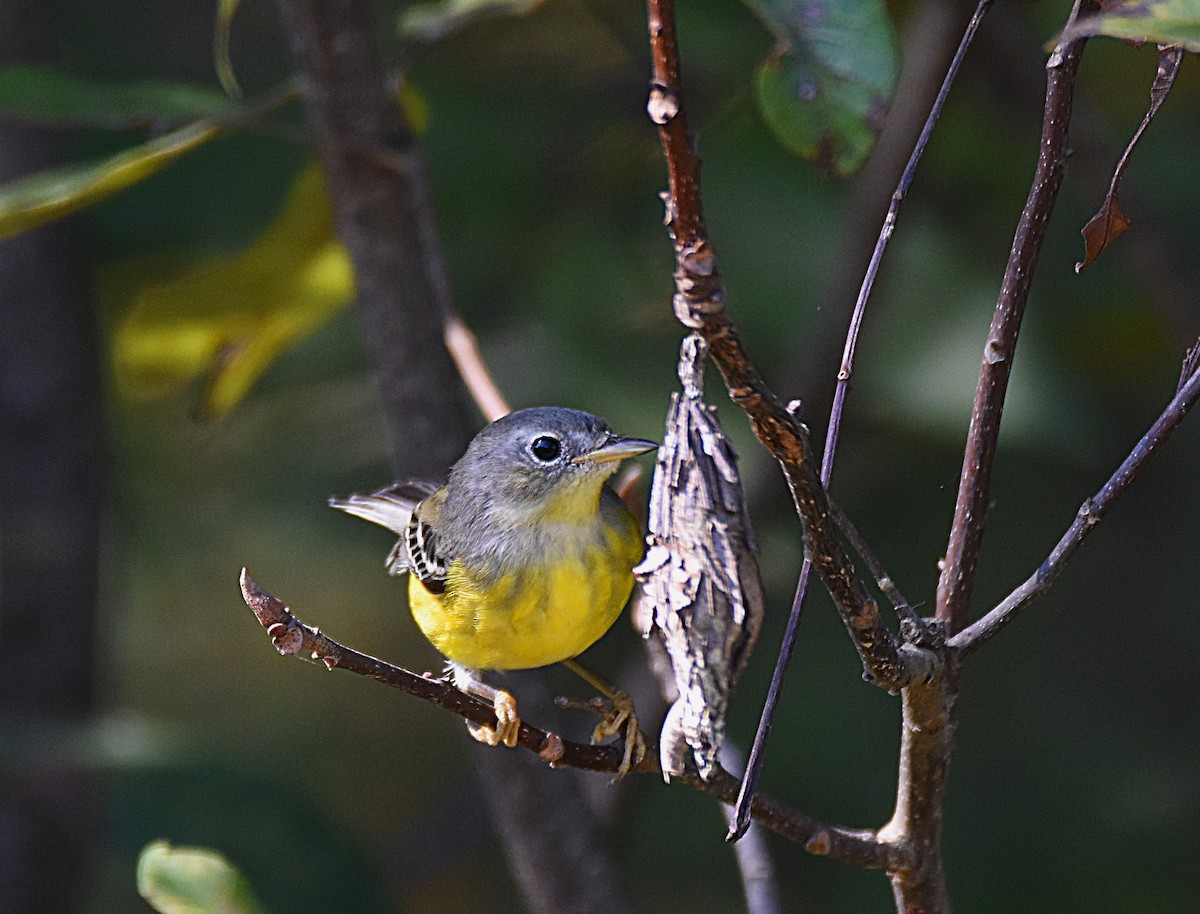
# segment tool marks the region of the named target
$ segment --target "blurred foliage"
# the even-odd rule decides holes
[[[752,5],[776,37],[777,45],[770,58],[756,69],[755,88],[764,118],[787,147],[842,177],[855,173],[865,161],[882,126],[893,91],[897,65],[892,28],[882,0],[849,0],[821,5],[795,0],[753,0]]]
[[[115,372],[132,394],[154,393],[201,375],[206,377],[198,415],[209,419],[226,417],[256,381],[285,350],[307,336],[354,300],[354,277],[348,254],[335,237],[324,178],[318,166],[310,164],[299,176],[278,218],[247,248],[174,280],[148,287],[138,295],[114,337],[113,358]]]
[[[186,153],[216,137],[223,129],[218,123],[200,121],[102,160],[65,166],[37,174],[9,184],[0,190],[0,239],[24,232],[87,207],[148,178]]]
[[[1102,12],[1078,19],[1068,31],[1068,35],[1101,35],[1136,41],[1148,41],[1163,44],[1180,45],[1193,52],[1200,51],[1200,0],[1112,0],[1103,5]]]
[[[147,845],[139,856],[137,870],[138,891],[160,914],[262,914],[249,883],[222,855],[209,849],[176,847],[160,841]]]
[[[518,904],[459,722],[364,680],[277,658],[236,593],[240,566],[338,639],[419,670],[441,663],[404,612],[401,586],[381,572],[389,537],[327,511],[324,498],[389,481],[387,450],[353,315],[341,311],[275,348],[251,394],[221,423],[196,423],[191,408],[204,390],[176,389],[148,403],[117,382],[124,328],[199,319],[201,305],[139,306],[168,288],[197,288],[265,244],[311,156],[290,113],[214,140],[80,214],[111,352],[111,477],[103,628],[105,702],[122,726],[107,732],[118,761],[68,754],[54,740],[33,740],[19,758],[31,770],[78,764],[96,772],[107,802],[89,911],[139,911],[134,862],[148,840],[216,848],[236,862],[270,912],[514,910]],[[946,834],[952,896],[963,911],[1192,911],[1189,852],[1200,838],[1200,710],[1190,673],[1200,649],[1195,613],[1200,527],[1194,466],[1200,431],[1186,424],[1043,601],[965,670]],[[512,403],[557,403],[595,410],[628,434],[655,436],[673,388],[678,330],[669,311],[671,257],[657,195],[665,182],[656,135],[643,116],[648,69],[643,8],[627,0],[548,0],[523,16],[476,19],[437,42],[404,45],[409,81],[429,114],[423,140],[459,306]],[[980,611],[1025,577],[1169,398],[1182,354],[1200,330],[1195,300],[1200,184],[1194,173],[1200,82],[1188,64],[1134,157],[1121,196],[1134,225],[1081,277],[1079,229],[1100,204],[1121,149],[1146,109],[1155,51],[1096,41],[1085,55],[1064,198],[1051,223],[1016,366],[978,591]],[[1063,26],[1070,3],[997,4],[953,94],[898,226],[864,331],[834,490],[912,601],[931,605],[961,460],[961,444],[991,307],[1038,148],[1045,41]],[[890,186],[866,217],[854,200],[862,185],[833,183],[784,149],[756,104],[753,74],[777,38],[743,5],[698,0],[679,9],[689,112],[704,160],[706,214],[745,344],[781,395],[815,401],[831,388],[849,296],[827,286],[842,263],[865,264],[869,252],[848,243],[858,219],[881,219]],[[890,815],[899,713],[894,700],[864,685],[839,620],[819,598],[806,617],[766,768],[765,789],[813,813],[860,826]],[[638,910],[738,911],[740,894],[719,811],[705,797],[643,778],[595,788],[616,801],[614,839]],[[216,94],[210,5],[71,2],[63,23],[61,67],[94,86],[165,81]],[[799,562],[799,533],[781,483],[715,385],[710,389],[740,450],[762,548],[769,617],[759,649],[732,704],[731,734],[749,743]],[[890,911],[886,880],[773,843],[785,897],[797,910]],[[248,96],[286,79],[289,66],[271,4],[239,5],[229,56]],[[78,161],[107,161],[156,139],[92,128],[71,133]],[[624,682],[641,648],[619,624],[596,649],[593,665]],[[279,258],[267,286],[302,285],[313,260]],[[925,52],[909,34],[915,1],[889,3],[905,56]],[[268,308],[217,282],[219,309]],[[136,734],[179,735],[166,754]],[[199,352],[228,337],[206,325]],[[818,386],[799,387],[807,365]]]

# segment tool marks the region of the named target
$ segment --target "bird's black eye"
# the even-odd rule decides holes
[[[560,455],[561,449],[561,445],[558,439],[552,436],[546,435],[538,437],[531,443],[530,448],[531,453],[539,460],[545,462],[550,462],[556,459]]]

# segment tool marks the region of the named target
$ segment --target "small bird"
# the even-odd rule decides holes
[[[481,430],[452,469],[445,486],[424,482],[401,482],[372,494],[330,500],[331,506],[390,529],[400,536],[385,564],[390,575],[409,574],[409,607],[420,630],[449,661],[456,686],[493,702],[498,727],[469,726],[478,740],[515,747],[520,723],[513,695],[482,682],[478,670],[528,669],[563,662],[614,702],[614,717],[596,728],[596,740],[626,728],[626,770],[639,739],[629,696],[617,691],[573,660],[609,630],[628,600],[634,583],[632,569],[642,558],[645,546],[639,524],[607,482],[622,460],[656,449],[655,442],[615,435],[603,419],[571,408],[539,407],[509,413]]]

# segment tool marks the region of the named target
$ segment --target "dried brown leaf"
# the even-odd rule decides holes
[[[1122,209],[1119,199],[1119,187],[1134,148],[1158,111],[1175,81],[1183,56],[1183,47],[1171,45],[1159,45],[1159,64],[1150,94],[1150,105],[1142,121],[1123,154],[1116,167],[1101,210],[1080,230],[1085,242],[1085,259],[1074,266],[1078,274],[1092,264],[1103,250],[1131,226],[1132,222]]]
[[[1084,227],[1081,232],[1085,242],[1085,259],[1075,265],[1075,271],[1078,273],[1090,266],[1105,248],[1133,224],[1122,208],[1114,187],[1111,187],[1101,208]]]

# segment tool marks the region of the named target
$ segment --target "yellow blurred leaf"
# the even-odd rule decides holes
[[[114,361],[120,381],[130,392],[146,395],[208,375],[200,413],[214,419],[229,414],[278,356],[322,325],[352,301],[355,293],[352,267],[346,250],[336,241],[323,175],[315,164],[302,171],[280,215],[264,234],[242,251],[212,263],[197,272],[142,291],[115,335]]]
[[[10,237],[89,206],[149,177],[184,154],[222,133],[225,127],[212,121],[201,120],[98,162],[71,165],[46,171],[11,182],[0,189],[0,239]]]

